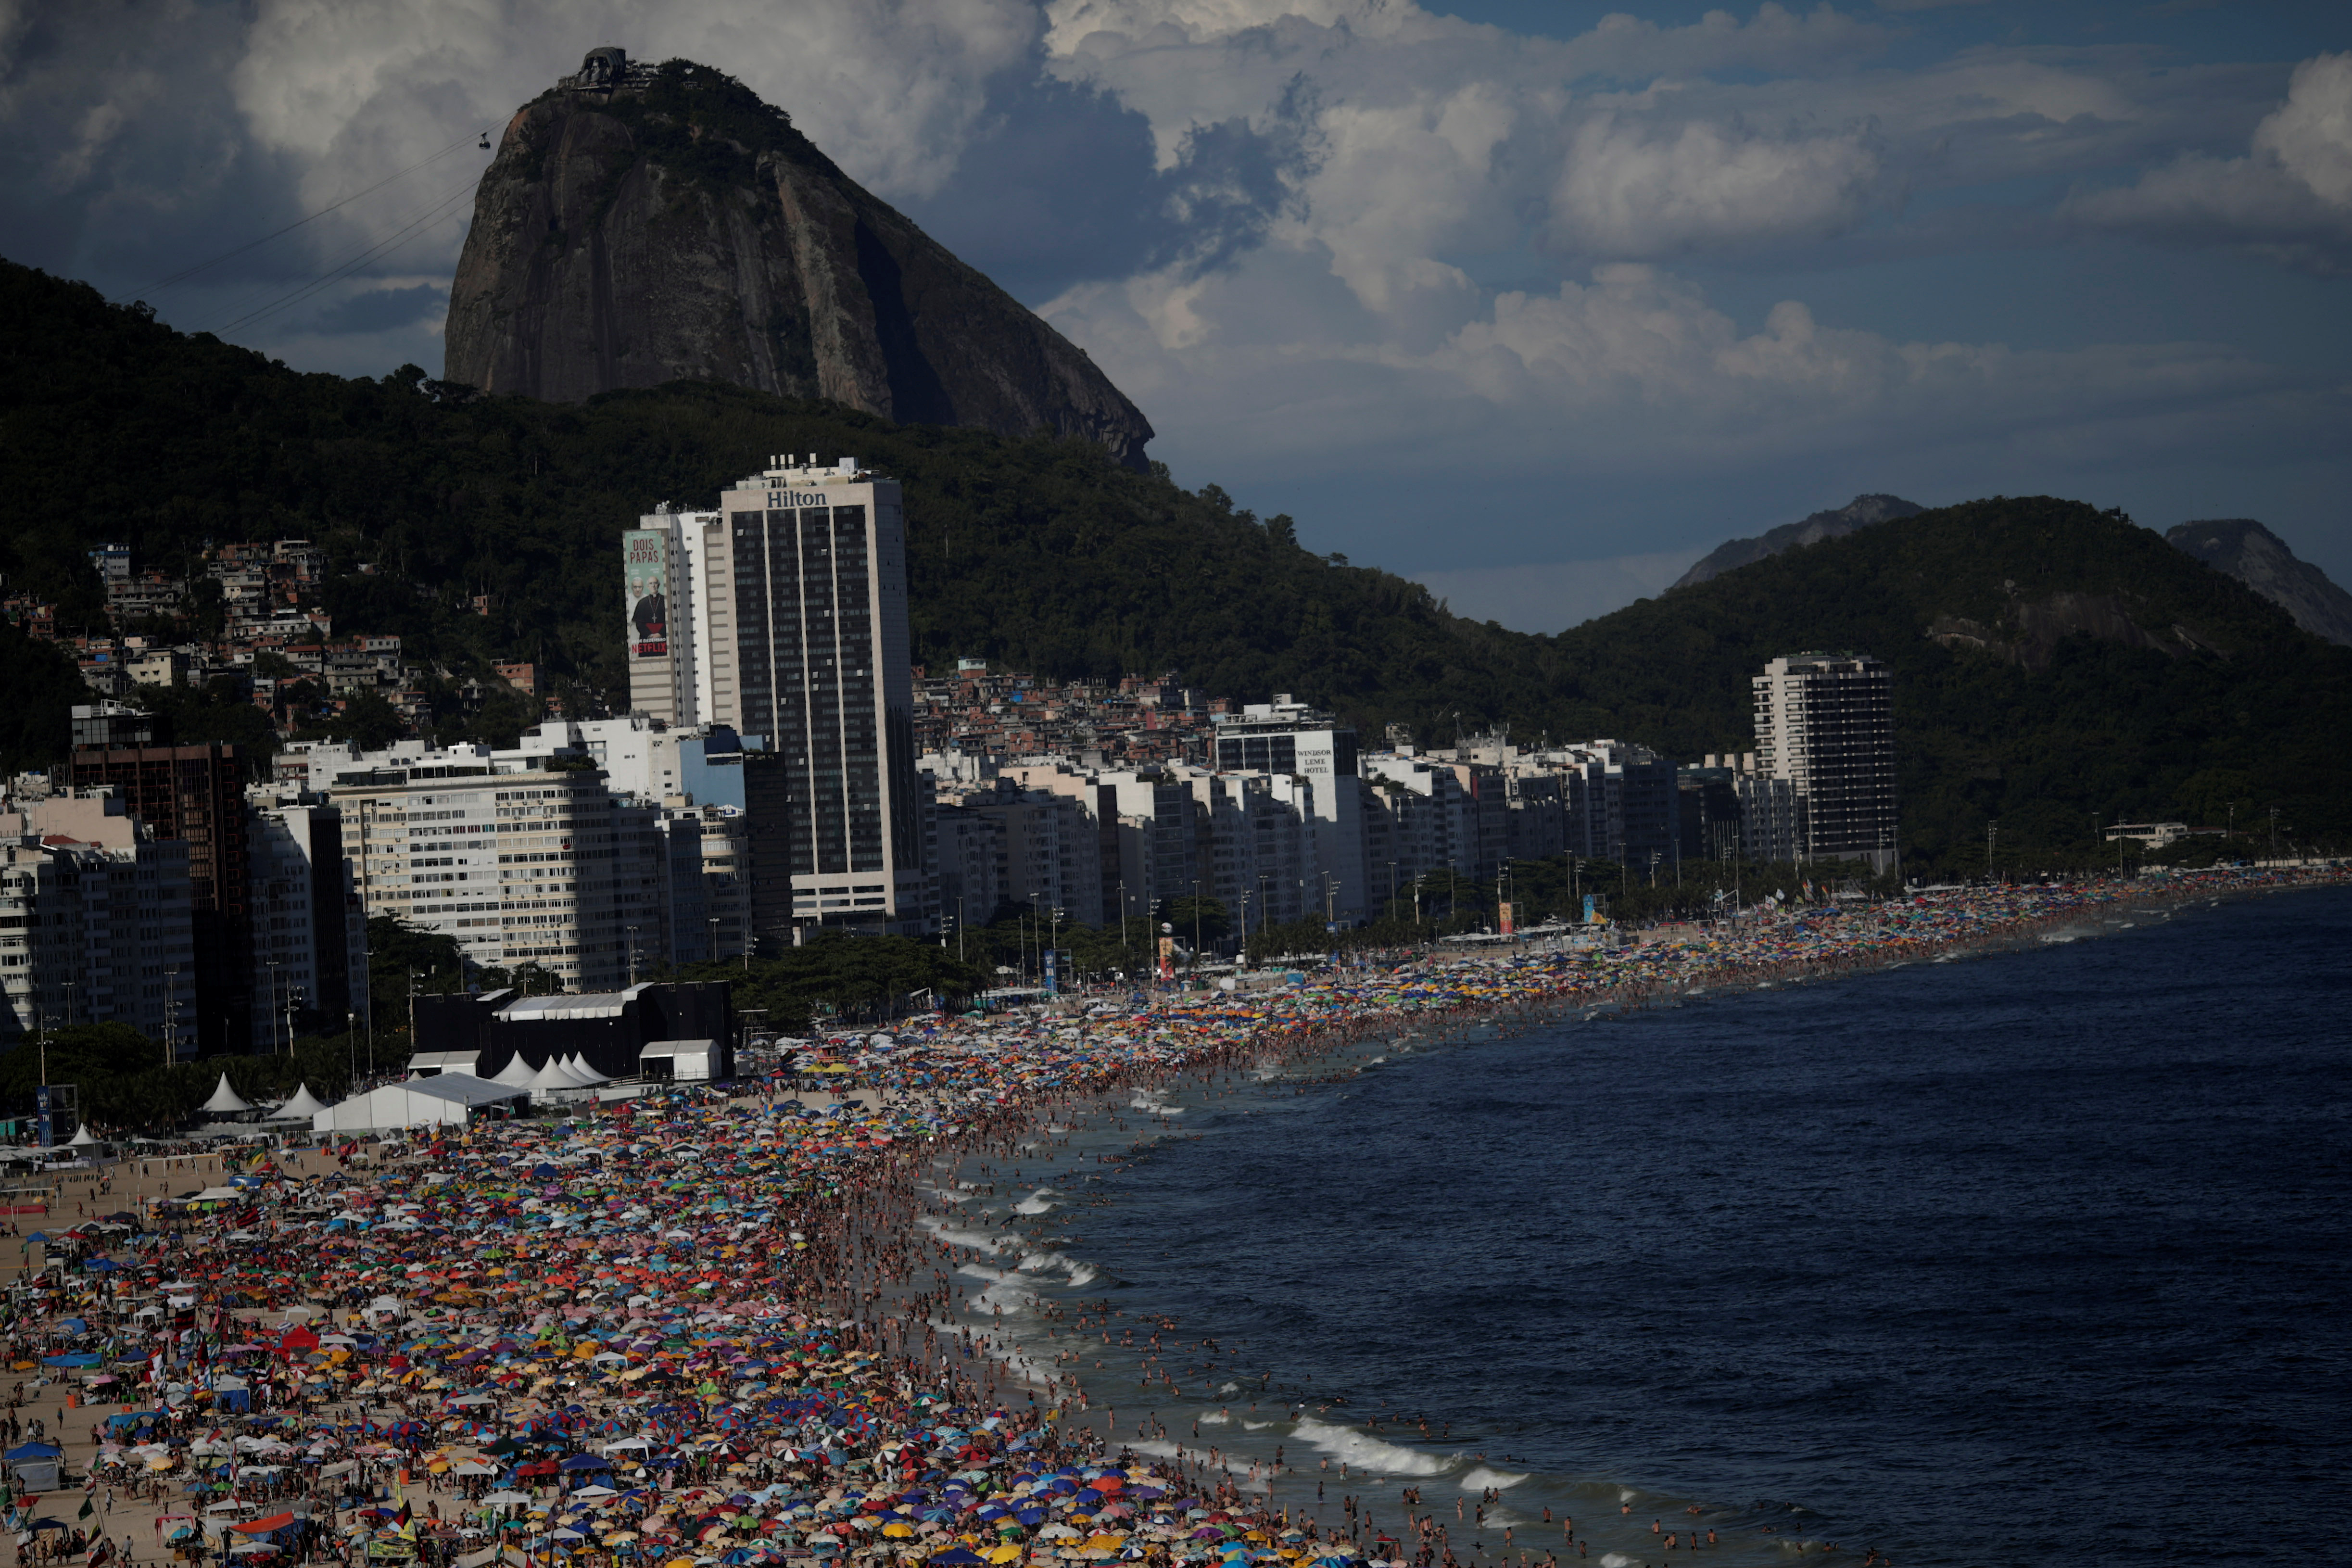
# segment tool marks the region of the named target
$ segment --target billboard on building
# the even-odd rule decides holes
[[[634,530],[624,532],[625,595],[629,616],[628,643],[632,658],[660,658],[668,656],[668,535],[661,531]]]

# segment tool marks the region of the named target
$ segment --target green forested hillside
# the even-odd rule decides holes
[[[188,571],[206,541],[307,536],[331,547],[337,631],[399,632],[411,652],[466,675],[493,658],[531,658],[584,696],[622,692],[615,536],[660,500],[699,505],[776,451],[858,457],[906,484],[918,660],[977,655],[1055,677],[1176,669],[1192,685],[1248,700],[1286,689],[1333,706],[1368,731],[1402,720],[1431,743],[1499,723],[1523,740],[1616,735],[1687,757],[1749,746],[1748,679],[1769,656],[1809,648],[1859,648],[1895,667],[1908,853],[1963,859],[1998,816],[2004,847],[2088,845],[2094,813],[2246,818],[2273,805],[2303,835],[2352,830],[2352,654],[2310,638],[2265,601],[2122,518],[2053,499],[1995,500],[1925,514],[1759,563],[1551,637],[1523,635],[1448,616],[1415,584],[1306,552],[1285,519],[1257,520],[1218,491],[1121,469],[1084,444],[888,424],[840,407],[698,383],[604,395],[580,407],[476,398],[405,369],[379,382],[298,374],[213,339],[178,335],[77,285],[0,263],[0,565],[10,588],[60,598],[66,624],[100,624],[98,582],[80,552],[101,539],[131,543],[142,566]],[[71,670],[0,631],[0,744],[13,766],[40,763],[60,751]],[[1996,653],[1928,639],[1958,616],[1995,644],[2041,626],[2028,668]],[[2109,605],[2104,635],[2053,633],[2049,605],[2069,594]],[[466,608],[478,594],[498,595],[488,618]]]
[[[1866,650],[1893,666],[1906,839],[1922,856],[1980,861],[1986,822],[1998,818],[2002,847],[2062,848],[2093,842],[2093,818],[2166,816],[2242,827],[2275,805],[2301,840],[2329,833],[2352,840],[2352,653],[2300,632],[2283,610],[2219,572],[2197,569],[2156,532],[2074,501],[2025,498],[1986,500],[1923,514],[1760,562],[1587,624],[1553,640],[1569,680],[1562,699],[1588,704],[1592,721],[1643,737],[1677,755],[1752,747],[1749,678],[1772,656],[1811,648]],[[2032,668],[1984,650],[1930,640],[1931,627],[1970,620],[1994,642],[2013,643],[2068,595],[2106,600],[2170,653],[2086,633],[2042,637]],[[2183,648],[2177,627],[2211,651]]]
[[[0,567],[14,584],[63,597],[63,622],[99,626],[102,602],[82,550],[100,539],[130,543],[141,567],[190,570],[205,541],[301,536],[329,544],[341,574],[328,600],[339,630],[393,632],[455,668],[488,658],[532,658],[598,691],[623,694],[615,536],[660,500],[698,504],[783,450],[860,458],[906,484],[918,660],[979,655],[1065,676],[1179,668],[1197,686],[1259,697],[1275,689],[1313,691],[1365,717],[1533,711],[1549,679],[1542,643],[1445,616],[1419,586],[1387,574],[1338,565],[1297,546],[1285,518],[1262,522],[1210,488],[1191,495],[1162,475],[1124,471],[1086,444],[928,426],[899,427],[843,407],[701,383],[604,395],[580,406],[465,398],[408,369],[377,382],[294,373],[205,336],[183,337],[74,285],[0,263]],[[488,619],[466,607],[483,593],[500,601]]]

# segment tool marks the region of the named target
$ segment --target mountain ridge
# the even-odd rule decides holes
[[[1142,467],[1150,424],[1078,347],[849,177],[776,109],[723,73],[681,59],[646,68],[611,47],[592,52],[582,70],[517,110],[483,176],[448,300],[445,379],[491,393],[573,403],[607,391],[706,378],[791,396],[824,398],[900,423],[961,426],[1017,437],[1043,429],[1099,442],[1127,467]]]
[[[2321,567],[2298,559],[2285,542],[2255,519],[2192,521],[2175,526],[2164,535],[2176,548],[2242,583],[2285,609],[2304,629],[2338,646],[2352,647],[2352,595],[2328,578]]]
[[[1881,522],[1916,515],[1927,509],[1890,494],[1870,493],[1858,496],[1844,508],[1819,510],[1796,522],[1778,526],[1757,537],[1728,540],[1695,563],[1667,589],[1669,593],[1711,580],[1723,574],[1791,549],[1812,545]]]

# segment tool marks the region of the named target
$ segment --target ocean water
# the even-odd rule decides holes
[[[1335,1516],[1343,1492],[1393,1528],[1400,1486],[1419,1484],[1465,1562],[1556,1552],[1566,1561],[1666,1563],[1662,1529],[1717,1531],[1716,1562],[1769,1562],[1874,1547],[1903,1565],[2352,1561],[2352,893],[2330,889],[2126,918],[2064,944],[1790,989],[1720,994],[1615,1019],[1366,1049],[1340,1082],[1276,1079],[1135,1100],[1122,1132],[1162,1131],[1144,1159],[1113,1166],[1089,1139],[1038,1151],[996,1207],[1059,1260],[1033,1296],[994,1294],[1034,1362],[1074,1346],[1093,1403],[1237,1467],[1286,1448],[1277,1497]],[[1109,1304],[1111,1343],[1023,1311],[1051,1296]],[[1121,1342],[1145,1313],[1175,1319],[1158,1354]],[[1541,1510],[1576,1519],[1583,1560]],[[1490,1486],[1503,1489],[1483,1528],[1469,1513]]]

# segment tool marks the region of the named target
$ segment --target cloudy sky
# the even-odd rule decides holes
[[[845,168],[1083,343],[1160,430],[1153,449],[1189,487],[1214,481],[1262,512],[1290,511],[1310,546],[1424,578],[1464,611],[1549,630],[1658,589],[1711,545],[1876,490],[1934,505],[1990,494],[2058,493],[2116,507],[2158,529],[2190,518],[2257,516],[2344,583],[2352,573],[2352,5],[2199,0],[1847,0],[1816,5],[1594,5],[1577,0],[0,0],[0,251],[309,368],[376,375],[409,360],[438,371],[441,317],[488,132],[599,43],[718,65],[780,105]]]

